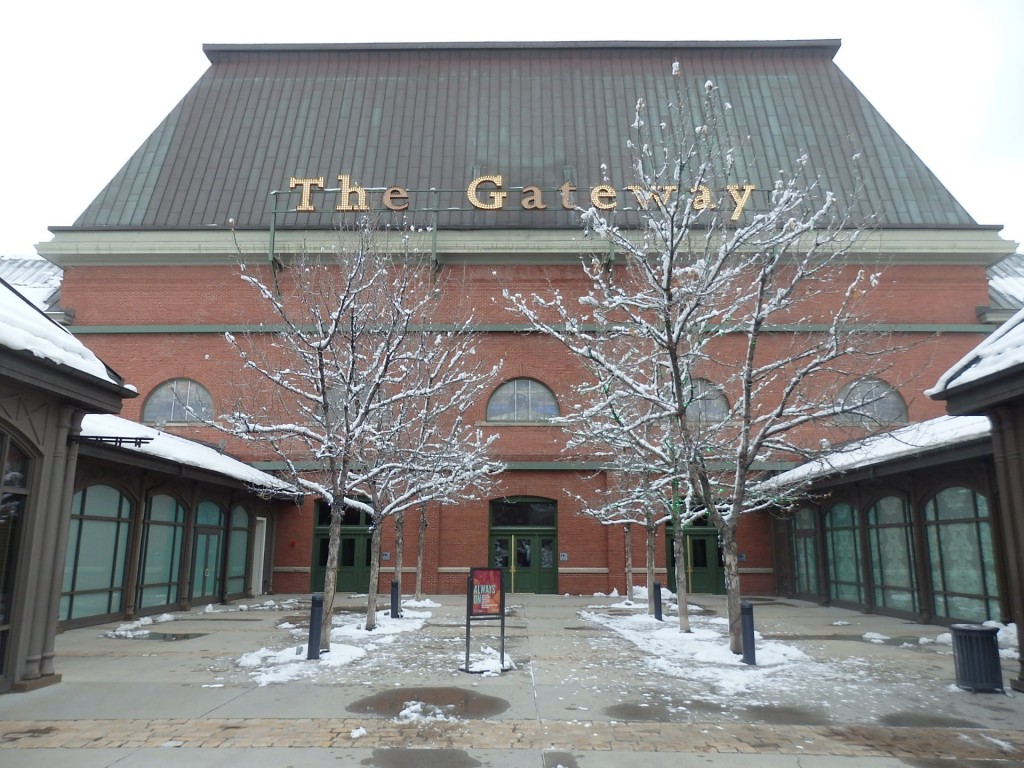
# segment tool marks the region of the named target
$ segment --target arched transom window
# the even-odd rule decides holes
[[[557,401],[551,390],[538,381],[530,378],[516,378],[502,384],[492,395],[488,403],[486,417],[488,421],[509,422],[534,422],[545,421],[560,415]]]
[[[687,417],[692,420],[696,420],[699,424],[708,425],[719,424],[727,419],[729,415],[729,402],[721,389],[710,381],[700,378],[691,379],[689,396],[690,401],[686,408]]]
[[[858,424],[869,429],[907,422],[907,410],[905,402],[897,390],[881,379],[866,377],[845,386],[840,393],[837,404],[842,411],[840,417],[843,422],[849,424]]]
[[[147,423],[184,423],[199,422],[211,419],[213,414],[212,399],[209,392],[200,384],[190,379],[180,378],[167,381],[157,387],[150,395],[145,404],[143,412],[143,421]]]

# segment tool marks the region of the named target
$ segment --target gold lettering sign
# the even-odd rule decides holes
[[[490,196],[487,202],[481,201],[478,195],[478,189],[482,183],[494,184],[500,190],[504,178],[500,175],[479,176],[472,180],[469,185],[466,192],[470,204],[479,209],[484,210],[499,210],[503,208],[504,202],[508,192],[502,191],[493,191],[489,193]]]
[[[500,174],[478,176],[471,181],[465,191],[468,202],[477,210],[492,211],[503,210],[510,195],[517,192],[519,205],[523,210],[539,211],[548,210],[544,188],[534,185],[527,185],[509,190],[504,189],[504,177]],[[395,185],[384,188],[367,189],[352,183],[350,174],[337,175],[338,184],[336,212],[370,212],[370,192],[380,196],[380,203],[384,209],[394,212],[404,212],[410,209],[410,193],[407,188]],[[622,193],[631,192],[641,210],[666,206],[674,196],[681,196],[678,185],[667,184],[659,186],[626,185]],[[289,190],[300,189],[300,201],[294,210],[298,212],[316,212],[313,191],[325,191],[325,177],[290,177]],[[734,205],[729,219],[734,222],[740,219],[756,188],[754,184],[725,184],[725,190]],[[604,183],[589,188],[589,203],[603,212],[617,209],[619,192],[610,184]],[[693,211],[714,210],[718,208],[713,190],[708,185],[702,184],[691,188],[689,203]],[[563,210],[575,210],[577,206],[575,185],[567,181],[554,189]]]
[[[530,185],[523,188],[523,196],[521,202],[521,207],[526,210],[544,210],[548,207],[543,201],[543,195],[542,190],[538,187]]]
[[[646,210],[650,201],[654,200],[656,205],[659,207],[666,205],[669,197],[677,192],[679,186],[673,185],[667,185],[661,188],[654,186],[648,189],[635,185],[631,185],[626,188],[634,194],[640,207]]]
[[[403,211],[408,210],[409,204],[409,198],[408,191],[401,187],[393,186],[385,190],[383,196],[383,203],[385,207],[392,211]]]
[[[289,181],[289,189],[294,189],[301,186],[302,191],[299,205],[294,209],[298,212],[313,212],[316,210],[311,201],[311,188],[315,187],[323,190],[325,183],[324,177],[308,178],[301,178],[291,177]]]
[[[617,197],[616,190],[609,185],[602,184],[592,188],[590,197],[594,207],[600,210],[613,210],[617,204]]]
[[[567,210],[572,210],[576,207],[572,197],[572,193],[576,192],[577,188],[569,182],[567,181],[559,187],[562,207]]]
[[[726,187],[735,204],[735,208],[730,218],[733,221],[738,221],[746,204],[749,199],[751,193],[755,189],[754,185],[745,184],[741,186],[735,184],[731,184]]]
[[[362,212],[370,210],[367,201],[366,191],[362,188],[358,186],[351,186],[350,175],[344,174],[338,176],[339,188],[339,201],[335,209],[340,212],[350,212],[357,211]],[[356,199],[354,206],[351,201],[353,194]]]
[[[698,211],[708,209],[714,210],[716,206],[713,199],[711,191],[706,185],[700,185],[697,187],[691,188],[690,192],[694,195],[691,200],[691,205],[694,211]]]

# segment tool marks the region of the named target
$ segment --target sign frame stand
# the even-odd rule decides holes
[[[473,674],[470,667],[471,626],[474,621],[487,621],[500,620],[500,669],[505,672],[505,592],[502,568],[480,568],[471,568],[467,581],[466,647],[465,654],[465,665],[459,669],[465,672]]]

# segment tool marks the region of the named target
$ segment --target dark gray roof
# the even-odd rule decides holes
[[[1024,304],[1024,254],[1016,252],[1006,257],[988,268],[989,290],[991,306],[998,309],[1019,310]]]
[[[453,190],[437,201],[443,210],[438,224],[450,227],[578,227],[578,215],[561,210],[552,193],[545,214],[521,210],[513,197],[502,215],[468,210],[464,189],[477,174],[502,174],[508,187],[533,185],[552,190],[570,178],[584,191],[608,178],[619,189],[633,182],[624,146],[638,96],[655,106],[670,102],[680,84],[696,101],[710,78],[731,105],[726,125],[739,140],[736,156],[741,173],[764,196],[781,169],[793,169],[795,158],[806,153],[823,189],[859,197],[858,214],[874,213],[883,227],[977,227],[974,221],[833,62],[837,40],[761,43],[596,43],[345,45],[207,45],[210,68],[76,221],[73,229],[194,229],[225,226],[232,218],[240,229],[268,227],[268,193],[287,189],[290,176],[325,176],[330,187],[342,172],[366,187],[399,185],[411,190]],[[330,218],[290,214],[278,220],[280,226],[330,225]],[[414,197],[413,208],[431,205],[426,193]],[[681,63],[681,78],[670,75],[674,61]]]
[[[35,306],[46,312],[59,302],[60,288],[63,271],[60,267],[46,260],[37,258],[33,259],[0,257],[0,278],[10,285]]]

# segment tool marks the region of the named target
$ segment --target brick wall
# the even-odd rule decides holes
[[[181,377],[197,380],[212,393],[215,414],[231,409],[248,388],[238,356],[218,330],[175,332],[173,326],[249,326],[274,320],[231,264],[190,266],[70,266],[65,272],[61,304],[74,312],[74,326],[86,331],[88,326],[119,326],[128,333],[81,333],[81,338],[97,355],[139,389],[140,397],[125,403],[123,416],[140,420],[146,397],[163,381]],[[500,494],[545,497],[558,502],[558,551],[568,558],[560,563],[559,592],[587,593],[623,590],[623,532],[582,517],[576,497],[603,483],[603,477],[565,470],[515,470],[504,474]],[[980,266],[895,265],[883,271],[875,288],[865,292],[859,301],[880,323],[975,324],[975,306],[988,303],[985,270]],[[558,288],[569,300],[580,291],[577,265],[518,265],[444,266],[439,278],[443,315],[454,320],[472,315],[478,323],[521,324],[523,319],[508,310],[501,290],[545,293]],[[488,564],[489,501],[483,500],[432,510],[425,546],[425,591],[457,594],[465,588],[465,568]],[[942,415],[944,408],[920,394],[982,338],[981,333],[950,333],[939,335],[900,333],[878,343],[901,348],[883,376],[903,393],[912,421]],[[573,403],[572,383],[581,377],[581,367],[558,343],[538,334],[501,330],[484,335],[478,345],[479,356],[488,361],[504,360],[497,386],[508,379],[525,376],[539,380],[555,393],[564,412]],[[309,498],[303,506],[278,517],[274,564],[276,592],[308,592],[309,574],[299,570],[311,565],[314,518],[313,502]],[[498,433],[498,457],[511,462],[562,462],[564,438],[558,429],[541,425],[514,426],[486,424],[484,398],[469,415],[488,433]],[[754,516],[741,521],[739,550],[747,556],[742,566],[757,571],[742,575],[743,591],[753,594],[775,591],[769,518]],[[171,427],[184,436],[222,444],[228,452],[247,460],[270,458],[256,448],[202,427]],[[789,333],[765,338],[761,354],[781,355],[795,340]],[[417,523],[411,515],[406,532],[405,566],[415,566]],[[725,337],[714,348],[719,364],[738,355],[739,339]],[[634,568],[644,568],[644,538],[642,529],[634,528]],[[659,569],[665,567],[665,541],[661,530],[655,550]],[[393,523],[384,527],[384,549],[394,551]],[[814,441],[831,435],[817,427],[807,431],[805,438]],[[839,298],[839,287],[822,295],[822,307]],[[403,576],[404,591],[412,590],[413,576]],[[851,266],[838,281],[841,285],[854,274]],[[287,292],[290,275],[286,269],[280,277]],[[708,377],[714,379],[716,362],[708,362]],[[129,332],[143,325],[158,332]],[[643,583],[643,573],[636,571],[633,583]]]

